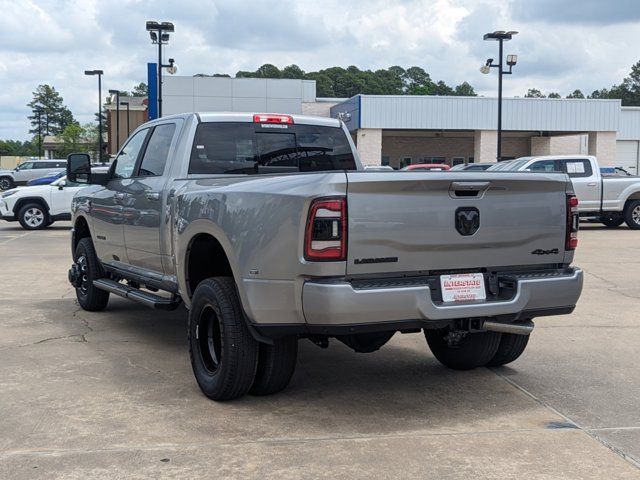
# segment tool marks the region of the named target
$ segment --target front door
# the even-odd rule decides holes
[[[17,167],[14,172],[13,178],[16,185],[24,185],[28,181],[33,178],[34,162],[24,162]]]
[[[167,178],[168,170],[167,161],[170,155],[177,127],[176,120],[172,122],[155,126],[152,131],[134,176],[125,185],[126,205],[124,211],[124,233],[127,256],[130,264],[136,266],[162,274],[161,222],[164,214],[163,210],[164,200],[163,193]]]
[[[145,144],[149,129],[143,129],[133,135],[129,140],[115,160],[110,171],[110,179],[104,188],[94,193],[91,200],[91,213],[94,230],[94,243],[98,257],[104,262],[120,261],[127,262],[124,235],[124,225],[127,203],[127,189],[130,184],[138,158]]]

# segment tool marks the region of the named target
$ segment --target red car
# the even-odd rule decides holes
[[[445,171],[450,170],[450,166],[443,164],[413,164],[405,167],[400,170],[407,171]]]

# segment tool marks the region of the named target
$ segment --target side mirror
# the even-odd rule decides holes
[[[58,183],[58,188],[59,190],[63,190],[66,185],[66,181],[62,181]]]
[[[83,184],[91,184],[91,162],[89,154],[79,153],[77,154],[70,154],[67,158],[67,177],[68,181]]]

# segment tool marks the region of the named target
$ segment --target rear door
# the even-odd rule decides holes
[[[571,179],[575,193],[580,203],[580,211],[594,211],[600,209],[601,191],[601,186],[598,175],[593,171],[591,163],[588,159],[561,159],[562,171],[567,173]]]
[[[167,163],[175,141],[178,123],[181,119],[154,126],[145,149],[138,162],[134,176],[130,179],[125,188],[126,202],[124,209],[124,233],[127,256],[131,264],[137,266],[160,273],[163,273],[161,249],[161,220],[163,216],[163,193],[167,178],[165,173],[168,169]]]
[[[563,263],[566,229],[566,176],[559,174],[542,175],[502,172],[484,172],[478,175],[449,172],[398,172],[388,173],[348,172],[348,252],[347,275],[436,271],[558,263]]]

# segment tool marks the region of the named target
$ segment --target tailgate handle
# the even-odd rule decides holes
[[[490,182],[452,182],[449,189],[450,196],[455,197],[476,197],[480,196],[487,190],[490,185]]]

